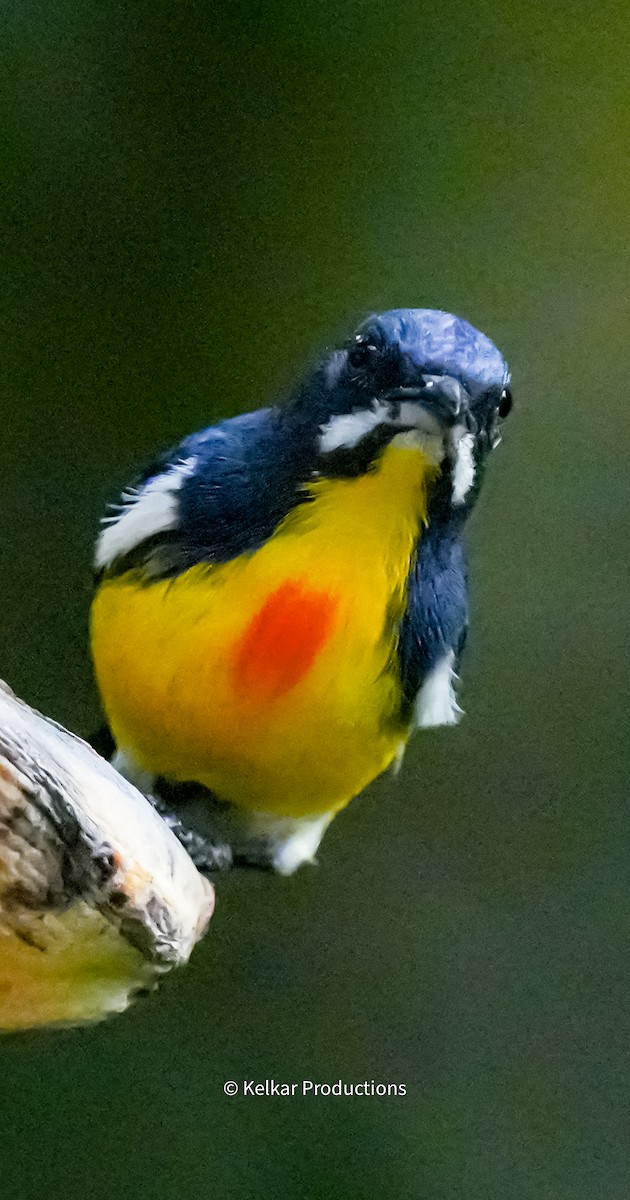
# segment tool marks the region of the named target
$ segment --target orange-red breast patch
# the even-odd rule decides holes
[[[336,598],[327,593],[315,592],[296,582],[286,582],[269,596],[262,607],[252,619],[234,648],[233,669],[234,684],[239,692],[251,692],[269,699],[274,699],[289,691],[306,675],[331,633],[337,603]]]

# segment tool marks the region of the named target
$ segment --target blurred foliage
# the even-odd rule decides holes
[[[287,880],[232,880],[221,888],[212,931],[188,970],[126,1018],[91,1031],[6,1040],[0,1187],[13,1200],[45,1192],[49,1199],[310,1197],[497,1200],[626,1200],[630,1186],[627,1060],[629,1046],[627,708],[627,496],[630,293],[630,28],[624,3],[392,3],[246,4],[7,0],[3,7],[2,244],[0,351],[3,622],[0,672],[23,697],[85,734],[99,718],[85,649],[91,548],[102,506],[157,447],[224,414],[255,407],[288,386],[304,363],[371,309],[427,304],[458,311],[493,337],[512,362],[516,406],[470,531],[474,624],[464,670],[464,725],[417,738],[398,781],[383,780],[336,822],[323,845],[320,868]],[[225,1078],[406,1081],[405,1099],[225,1099]]]

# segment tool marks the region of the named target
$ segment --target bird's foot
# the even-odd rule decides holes
[[[216,873],[229,870],[236,863],[231,847],[227,841],[210,839],[190,828],[155,795],[149,795],[148,799],[184,848],[200,873],[211,876]]]
[[[275,871],[275,846],[269,840],[252,838],[244,842],[237,842],[232,849],[234,866],[245,867],[251,869],[270,871]]]

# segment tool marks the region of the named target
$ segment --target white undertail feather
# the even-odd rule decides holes
[[[454,670],[455,654],[451,649],[437,664],[427,676],[418,693],[415,706],[415,725],[419,728],[428,728],[437,726],[457,724],[463,712],[457,702],[454,686],[457,677]]]
[[[195,457],[190,457],[151,479],[135,493],[130,491],[123,493],[123,502],[118,511],[103,520],[104,527],[98,539],[95,557],[95,569],[104,569],[154,535],[175,528],[178,518],[177,492],[186,478],[193,474],[196,463]]]
[[[336,812],[326,812],[315,817],[293,818],[276,816],[264,813],[246,813],[247,834],[255,841],[259,839],[269,846],[269,861],[278,873],[284,875],[291,875],[302,865],[306,863],[315,864],[315,855],[325,832]]]

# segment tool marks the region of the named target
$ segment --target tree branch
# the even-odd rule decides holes
[[[184,964],[206,928],[214,906],[213,886],[198,873],[188,855],[147,799],[81,740],[21,702],[0,681],[0,1030],[15,1030],[50,1024],[78,1024],[124,1010],[135,995],[155,987],[160,976],[176,965]]]

